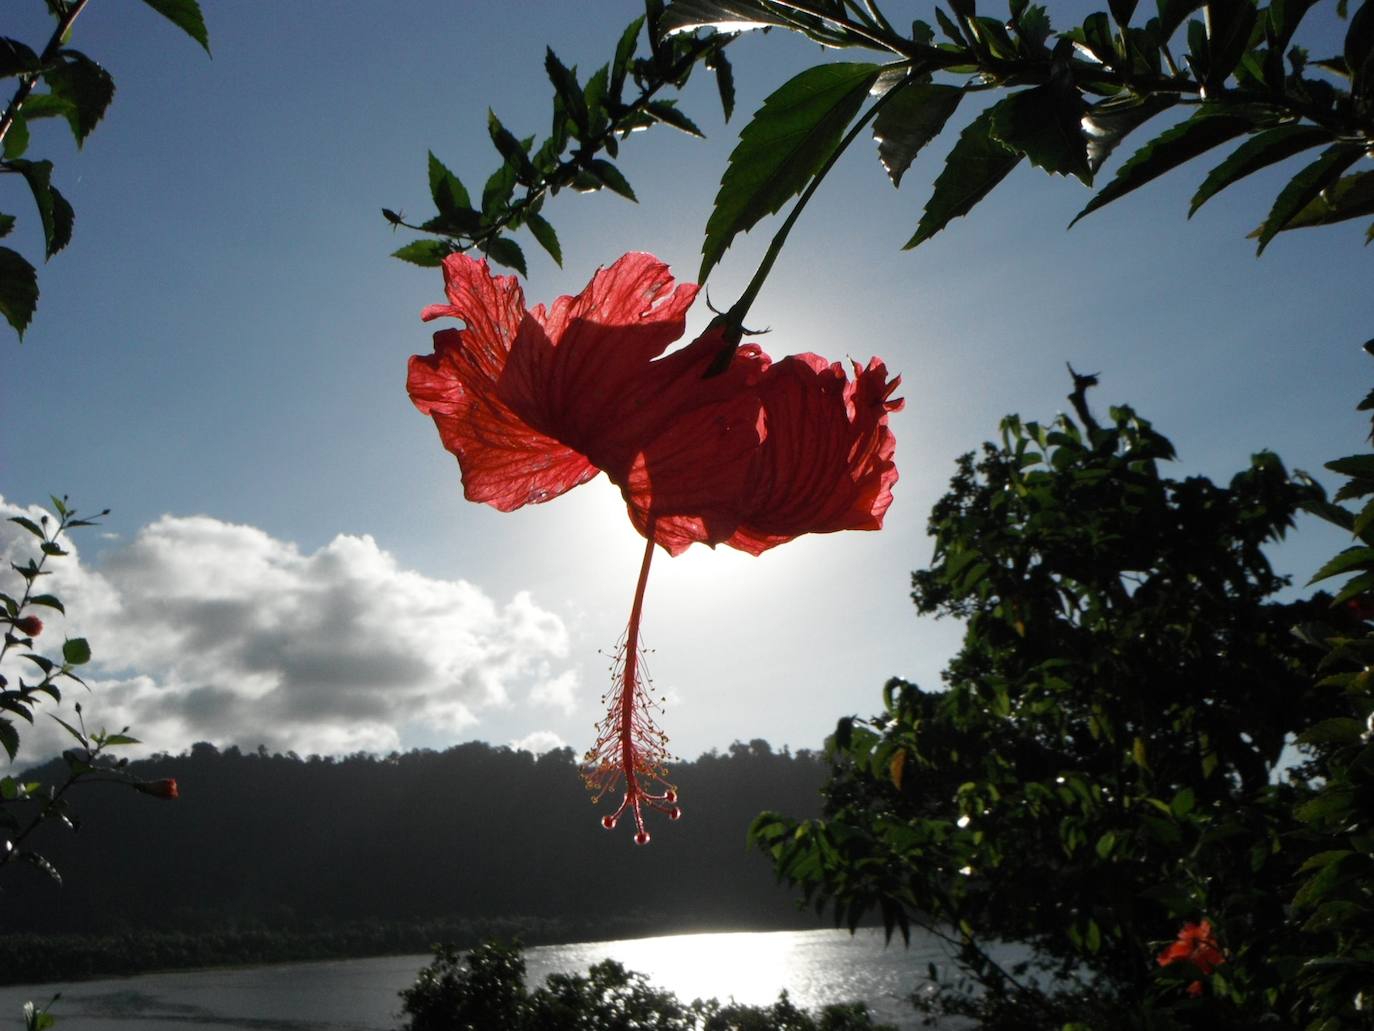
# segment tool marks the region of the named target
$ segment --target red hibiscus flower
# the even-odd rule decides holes
[[[485,262],[454,254],[443,262],[448,304],[426,308],[423,318],[461,318],[467,328],[442,330],[434,335],[434,354],[410,358],[408,390],[417,409],[433,418],[444,446],[458,458],[466,497],[506,511],[551,499],[603,472],[621,489],[633,525],[646,539],[646,549],[604,719],[583,769],[598,798],[624,780],[624,800],[602,823],[610,829],[628,809],[634,816],[637,843],[649,841],[642,811],[645,806],[679,818],[676,791],[666,779],[666,738],[655,724],[638,643],[645,586],[655,543],[675,556],[694,543],[725,544],[755,555],[804,533],[880,528],[897,476],[887,415],[902,405],[890,397],[899,383],[876,358],[849,377],[843,366],[806,353],[774,362],[754,344],[739,347],[722,375],[705,376],[722,350],[726,328],[719,320],[695,341],[669,355],[662,353],[682,335],[697,286],[674,283],[665,265],[650,255],[633,253],[598,271],[581,294],[527,310],[515,277],[493,277]]]
[[[180,797],[176,779],[168,778],[154,781],[135,783],[135,788],[139,791],[154,797],[166,800],[176,800]]]
[[[1198,923],[1185,923],[1179,932],[1177,939],[1166,947],[1157,958],[1158,965],[1164,966],[1183,961],[1191,962],[1203,975],[1209,975],[1226,960],[1215,939],[1211,922],[1205,919]],[[1190,983],[1187,989],[1188,994],[1195,997],[1200,996],[1204,988],[1201,980]]]

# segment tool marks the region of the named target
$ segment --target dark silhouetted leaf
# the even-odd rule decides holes
[[[1287,124],[1256,134],[1240,146],[1224,161],[1210,172],[1192,199],[1189,217],[1207,200],[1223,189],[1242,178],[1311,147],[1330,141],[1331,135],[1329,130],[1309,125]]]
[[[658,120],[687,133],[705,139],[705,134],[686,116],[677,110],[674,101],[665,100],[663,101],[651,101],[647,106],[648,111]]]
[[[617,100],[621,97],[630,61],[634,54],[645,19],[641,16],[630,23],[623,32],[618,42],[610,76],[608,90],[610,96]]]
[[[511,164],[505,163],[490,176],[484,186],[482,197],[482,214],[489,219],[493,219],[507,208],[516,184],[516,170]]]
[[[925,144],[939,134],[964,95],[962,88],[941,84],[912,83],[898,88],[898,92],[889,98],[875,119],[873,131],[881,162],[895,186],[899,186],[901,178]]]
[[[147,5],[174,23],[210,53],[207,29],[197,0],[143,0]]]
[[[1092,177],[1088,164],[1087,141],[1081,129],[1082,117],[1087,105],[1073,85],[1052,81],[1045,84],[1010,95],[990,109],[992,136],[1014,150],[1023,152],[1032,163],[1052,173],[1075,176],[1090,185]]]
[[[1212,89],[1219,88],[1236,67],[1247,48],[1259,13],[1253,0],[1210,0],[1207,6],[1210,23],[1208,69],[1207,85]]]
[[[1177,103],[1177,95],[1155,94],[1140,96],[1124,93],[1092,105],[1084,116],[1082,129],[1087,141],[1087,157],[1090,171],[1095,174],[1125,136],[1151,118]]]
[[[0,239],[8,235],[12,230],[15,223],[15,217],[7,214],[0,214]]]
[[[659,23],[659,31],[662,37],[709,27],[723,32],[736,32],[772,26],[788,26],[790,22],[760,0],[676,0],[668,5]]]
[[[857,113],[880,71],[879,65],[864,63],[831,63],[805,70],[770,95],[741,133],[740,141],[732,153],[707,224],[700,278],[703,282],[736,235],[753,227],[760,219],[779,210],[788,199],[799,193],[836,150],[845,128]]]
[[[441,265],[443,260],[451,251],[450,247],[442,241],[432,240],[418,240],[404,246],[393,252],[391,256],[416,265],[426,267],[436,267]]]
[[[1157,0],[1157,7],[1159,15],[1159,37],[1162,42],[1167,42],[1178,28],[1191,13],[1205,6],[1206,0]]]
[[[915,234],[905,245],[906,250],[917,246],[941,230],[954,218],[965,215],[995,187],[1021,161],[1021,155],[1002,144],[991,136],[992,109],[987,109],[964,130],[947,158],[945,167],[935,181],[933,194],[927,203]]]
[[[3,142],[3,158],[12,159],[21,157],[27,149],[30,136],[27,124],[27,119],[20,113],[16,112]]]
[[[1128,25],[1137,5],[1137,0],[1109,0],[1109,8],[1113,18],[1119,26],[1124,27]]]
[[[530,213],[526,217],[526,224],[537,241],[561,268],[562,260],[561,248],[554,229],[547,221],[537,214]]]
[[[721,102],[724,119],[728,122],[732,116],[735,104],[735,88],[732,67],[728,59],[723,51],[718,51],[705,60],[706,67],[714,72],[717,87]]]
[[[428,174],[430,191],[437,210],[443,215],[470,208],[471,202],[468,192],[461,182],[431,151],[428,155]]]
[[[63,51],[63,63],[47,69],[42,76],[52,93],[71,105],[65,116],[79,147],[102,117],[114,95],[114,81],[103,68],[78,51]]]
[[[1363,155],[1363,148],[1357,144],[1337,144],[1329,148],[1319,157],[1295,175],[1280,193],[1265,221],[1254,234],[1258,240],[1257,253],[1261,253],[1277,233],[1287,228],[1297,215],[1320,195],[1321,191],[1334,184],[1345,170]]]
[[[1346,36],[1344,48],[1345,62],[1351,78],[1351,95],[1360,100],[1367,98],[1374,89],[1374,3],[1365,0],[1351,20]]]
[[[1122,166],[1113,180],[1093,197],[1090,201],[1074,218],[1070,226],[1089,213],[1124,195],[1206,151],[1255,127],[1257,118],[1229,110],[1222,112],[1204,105],[1193,117],[1161,134],[1138,150]]]
[[[488,131],[493,144],[506,163],[515,168],[517,178],[529,181],[535,177],[535,172],[524,147],[502,124],[495,114],[489,108],[488,115]]]
[[[37,54],[25,44],[15,39],[0,37],[0,77],[8,77],[40,70],[41,63]]]
[[[64,662],[74,666],[88,663],[91,658],[91,650],[85,638],[71,638],[63,642],[62,651]]]
[[[50,258],[67,244],[70,239],[74,217],[71,207],[50,183],[52,163],[48,161],[30,161],[23,158],[4,162],[3,167],[20,173],[28,184],[40,216],[44,232],[46,256]]]
[[[1374,214],[1374,172],[1366,172],[1341,178],[1334,184],[1323,190],[1288,222],[1285,231],[1300,228],[1330,224],[1353,218]]]
[[[522,275],[527,275],[527,268],[523,252],[516,242],[509,238],[496,238],[487,242],[484,246],[484,251],[489,258],[499,264],[516,270]]]
[[[589,165],[587,170],[598,182],[631,201],[638,201],[629,183],[618,169],[611,163],[602,159],[594,159]]]
[[[545,62],[546,72],[564,106],[565,110],[579,129],[579,135],[585,134],[589,126],[589,119],[582,87],[578,83],[574,72],[564,66],[551,48],[547,48]]]
[[[0,718],[0,747],[3,747],[12,763],[17,753],[20,741],[19,735],[12,722],[6,718]]]

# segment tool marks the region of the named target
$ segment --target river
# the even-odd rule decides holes
[[[58,1020],[56,1031],[128,1031],[141,1027],[167,1031],[389,1031],[399,1025],[397,992],[409,985],[430,956],[397,956],[365,959],[167,972],[63,985],[0,988],[0,1029],[22,1028],[21,1006],[30,999],[43,1004],[58,990],[63,996],[50,1010]],[[862,999],[878,1018],[905,1029],[919,1026],[907,999],[923,983],[928,962],[944,967],[948,958],[938,942],[914,932],[910,948],[903,948],[899,938],[888,948],[879,929],[861,929],[854,937],[843,931],[690,934],[622,941],[527,948],[527,985],[539,985],[550,972],[582,972],[601,959],[614,959],[687,1002],[699,997],[768,1005],[784,987],[795,1004],[813,1009],[827,1002]]]

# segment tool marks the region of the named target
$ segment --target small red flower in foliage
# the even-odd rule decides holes
[[[1160,966],[1167,966],[1177,962],[1189,961],[1205,975],[1209,975],[1226,960],[1213,935],[1213,930],[1209,921],[1204,919],[1199,923],[1185,923],[1174,941],[1159,954],[1157,961]],[[1187,988],[1188,994],[1195,997],[1201,995],[1204,984],[1199,980],[1191,983]]]
[[[37,616],[29,615],[13,621],[14,628],[29,637],[35,637],[41,634],[43,627],[42,621]]]
[[[617,650],[614,680],[596,742],[586,755],[585,776],[597,798],[624,782],[624,797],[616,811],[601,820],[608,829],[631,811],[640,845],[649,841],[642,810],[647,807],[679,819],[676,790],[666,781],[667,739],[655,723],[638,640],[644,593],[655,543],[675,556],[694,543],[724,544],[755,555],[804,533],[880,528],[897,476],[887,415],[903,403],[890,397],[899,383],[876,358],[852,371],[808,353],[773,361],[755,344],[740,346],[723,374],[705,376],[722,351],[727,328],[718,321],[695,341],[667,356],[662,353],[681,336],[698,287],[674,282],[666,266],[651,255],[632,253],[598,272],[581,294],[528,310],[515,277],[492,277],[486,262],[452,254],[443,263],[448,304],[426,308],[423,318],[459,317],[467,328],[442,330],[434,335],[434,354],[410,358],[408,389],[417,409],[433,418],[444,446],[458,458],[466,497],[506,511],[551,499],[603,472],[621,489],[631,521],[647,542],[625,637]]]
[[[179,789],[175,779],[169,778],[154,781],[135,783],[135,788],[139,791],[154,797],[166,800],[175,800],[179,798]]]

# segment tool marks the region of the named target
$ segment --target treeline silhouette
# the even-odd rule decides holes
[[[112,784],[92,784],[73,794],[80,823],[75,834],[53,823],[38,846],[64,876],[61,886],[34,869],[11,870],[0,886],[5,935],[0,938],[0,978],[12,983],[181,966],[423,951],[439,940],[468,946],[493,935],[530,944],[714,929],[768,929],[819,926],[819,919],[797,909],[790,891],[777,885],[766,858],[745,848],[746,826],[764,808],[805,816],[818,814],[825,764],[817,753],[776,751],[758,739],[673,766],[685,816],[678,823],[654,820],[652,844],[636,848],[626,827],[604,831],[583,787],[571,749],[539,755],[478,743],[385,756],[301,757],[196,744],[182,756],[160,755],[133,765],[142,778],[176,778],[180,801],[160,802]],[[59,783],[66,770],[60,759],[26,774],[26,778]]]

